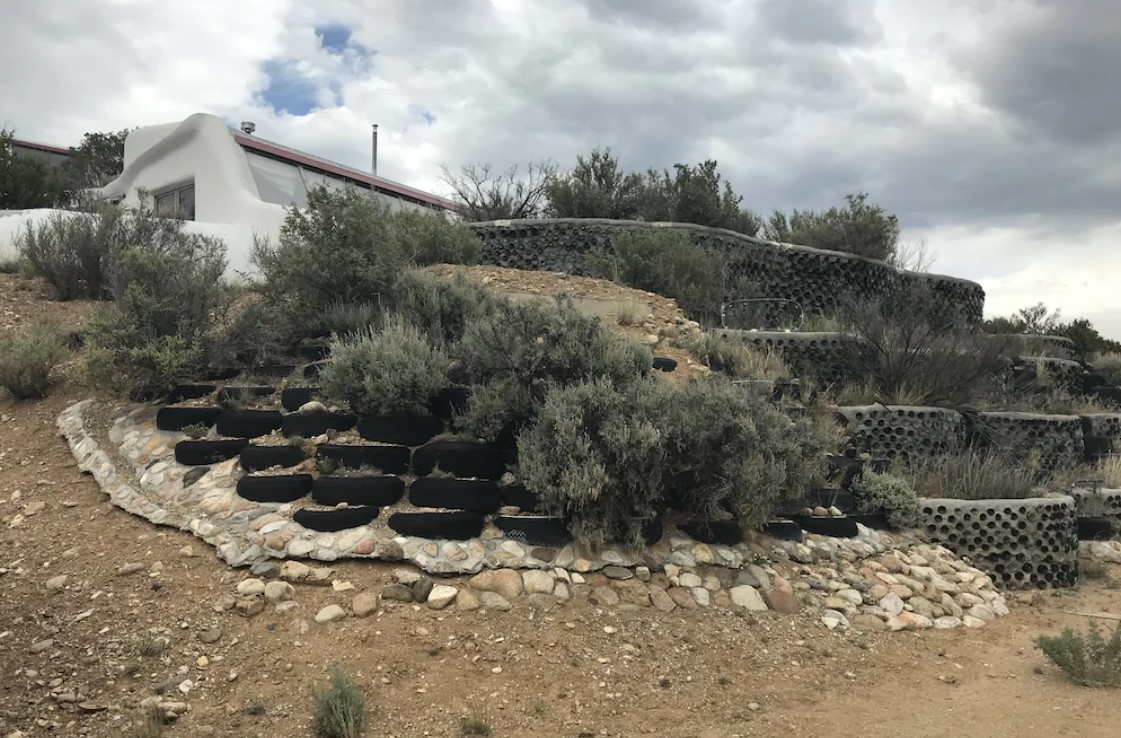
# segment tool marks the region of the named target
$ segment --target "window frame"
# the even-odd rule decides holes
[[[158,217],[174,217],[184,220],[195,220],[195,181],[191,181],[163,189],[152,194],[153,202],[153,210]],[[182,192],[191,190],[192,196],[191,200],[192,206],[189,214],[182,209]],[[160,201],[169,196],[173,197],[171,212],[161,212]]]

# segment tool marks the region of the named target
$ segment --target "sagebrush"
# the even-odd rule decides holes
[[[915,489],[921,497],[974,500],[987,499],[1023,499],[1037,495],[1035,474],[1025,463],[1013,462],[996,453],[977,449],[970,449],[963,452],[923,461],[912,462],[903,475],[911,481]]]
[[[856,512],[862,514],[884,514],[887,524],[896,529],[904,529],[918,527],[923,521],[921,504],[918,495],[910,482],[898,476],[886,473],[879,474],[866,470],[853,485],[853,490]]]
[[[1103,638],[1097,626],[1093,623],[1085,634],[1077,633],[1066,627],[1059,636],[1039,636],[1034,643],[1052,662],[1078,684],[1095,687],[1121,687],[1121,623],[1119,623],[1108,638]]]
[[[685,346],[705,365],[714,371],[723,373],[737,379],[750,379],[773,382],[791,379],[791,371],[777,351],[753,348],[743,340],[707,333]]]
[[[383,325],[348,335],[336,342],[330,358],[320,373],[319,381],[324,396],[331,401],[345,402],[355,412],[365,415],[406,415],[423,414],[429,401],[448,385],[447,372],[450,362],[446,354],[415,327],[395,316],[385,319]]]
[[[359,685],[337,664],[331,664],[329,672],[329,684],[326,688],[312,687],[313,728],[318,738],[359,738],[365,721],[365,697]]]
[[[45,397],[55,378],[55,368],[69,356],[66,333],[59,325],[52,323],[38,323],[22,334],[11,332],[0,333],[0,384],[14,397],[21,400]]]
[[[425,333],[429,338],[446,347],[460,342],[471,323],[492,316],[504,301],[485,287],[458,273],[448,280],[423,271],[411,270],[401,274],[394,291],[393,305],[396,312],[404,319]]]

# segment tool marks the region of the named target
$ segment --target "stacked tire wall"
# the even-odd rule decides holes
[[[927,534],[932,540],[943,544],[988,574],[1000,585],[1008,589],[1063,587],[1074,586],[1078,576],[1078,544],[1075,501],[1071,496],[1051,498],[1033,498],[1017,500],[989,500],[923,499],[923,508]]]
[[[685,234],[695,244],[711,247],[727,256],[734,277],[747,277],[764,297],[796,300],[806,312],[832,313],[849,299],[882,299],[888,302],[919,284],[929,285],[947,319],[962,325],[978,325],[982,318],[985,291],[976,283],[952,277],[903,271],[884,262],[844,253],[770,242],[723,229],[676,223],[657,223],[595,219],[540,219],[483,222],[470,224],[483,242],[483,263],[516,269],[557,271],[586,276],[584,256],[595,248],[609,248],[614,235],[627,231],[666,228]]]

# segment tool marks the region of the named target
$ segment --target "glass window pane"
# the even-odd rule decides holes
[[[178,190],[179,200],[180,217],[190,220],[195,220],[195,190],[193,185]]]
[[[177,198],[175,190],[155,196],[155,209],[156,215],[163,216],[169,216],[174,215],[177,205]]]
[[[261,199],[266,202],[287,206],[306,206],[306,193],[299,170],[296,166],[249,152],[245,153]]]

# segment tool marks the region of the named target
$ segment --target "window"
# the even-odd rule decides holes
[[[156,216],[175,217],[188,220],[195,220],[195,194],[194,183],[188,185],[165,191],[154,196]]]

